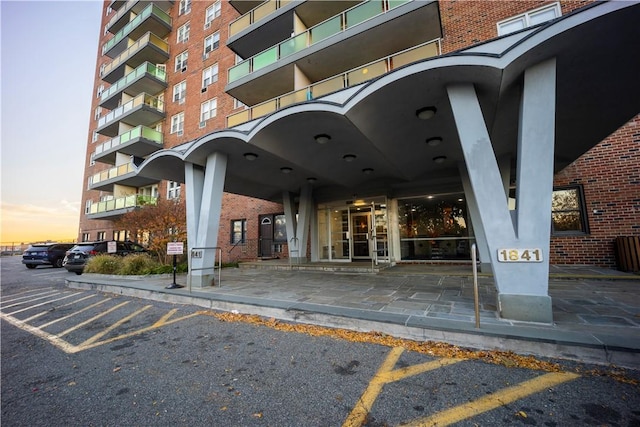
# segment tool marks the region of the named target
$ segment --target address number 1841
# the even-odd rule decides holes
[[[538,248],[534,248],[532,249],[498,249],[498,262],[543,262],[542,251]]]

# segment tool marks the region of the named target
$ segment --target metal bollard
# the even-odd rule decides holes
[[[479,296],[477,274],[476,247],[476,243],[473,243],[471,247],[471,254],[473,269],[474,298],[475,318],[475,327],[480,328],[479,302]]]

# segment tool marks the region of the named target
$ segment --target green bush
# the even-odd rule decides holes
[[[152,274],[155,268],[159,265],[157,261],[147,254],[134,254],[122,257],[122,262],[117,274],[126,275],[141,275]]]
[[[92,257],[88,260],[86,266],[85,264],[84,272],[88,273],[111,274],[118,274],[117,272],[121,269],[122,261],[122,257],[111,255],[99,255]]]

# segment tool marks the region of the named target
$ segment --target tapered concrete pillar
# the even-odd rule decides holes
[[[312,196],[312,189],[311,185],[305,185],[301,190],[297,210],[294,195],[288,192],[283,192],[283,202],[285,217],[288,245],[289,258],[292,262],[307,261],[306,253],[309,238],[309,230],[310,220],[312,216],[313,203]]]
[[[485,234],[498,294],[498,305],[501,316],[508,319],[552,323],[552,306],[548,291],[549,251],[555,122],[555,58],[531,67],[525,71],[519,126],[516,184],[517,209],[515,223],[511,218],[503,181],[475,90],[472,84],[459,84],[446,87],[452,108],[479,217]]]
[[[218,236],[227,161],[226,154],[213,153],[208,156],[206,166],[204,170],[190,163],[185,163],[185,180],[187,196],[186,202],[187,214],[187,229],[189,245],[189,249],[192,253],[189,269],[189,280],[192,287],[200,288],[214,285],[214,268]]]

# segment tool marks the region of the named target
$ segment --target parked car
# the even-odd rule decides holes
[[[81,275],[86,264],[87,260],[93,256],[101,254],[113,254],[121,256],[137,253],[144,253],[148,252],[146,248],[136,243],[128,241],[99,241],[95,242],[83,242],[76,245],[69,249],[64,257],[63,266],[69,271]],[[109,252],[109,247],[108,243],[115,243],[116,248],[115,252]]]
[[[27,268],[32,269],[36,268],[39,265],[51,265],[56,268],[62,267],[65,253],[74,246],[74,244],[52,243],[45,244],[31,244],[23,254],[22,263],[26,265]]]

